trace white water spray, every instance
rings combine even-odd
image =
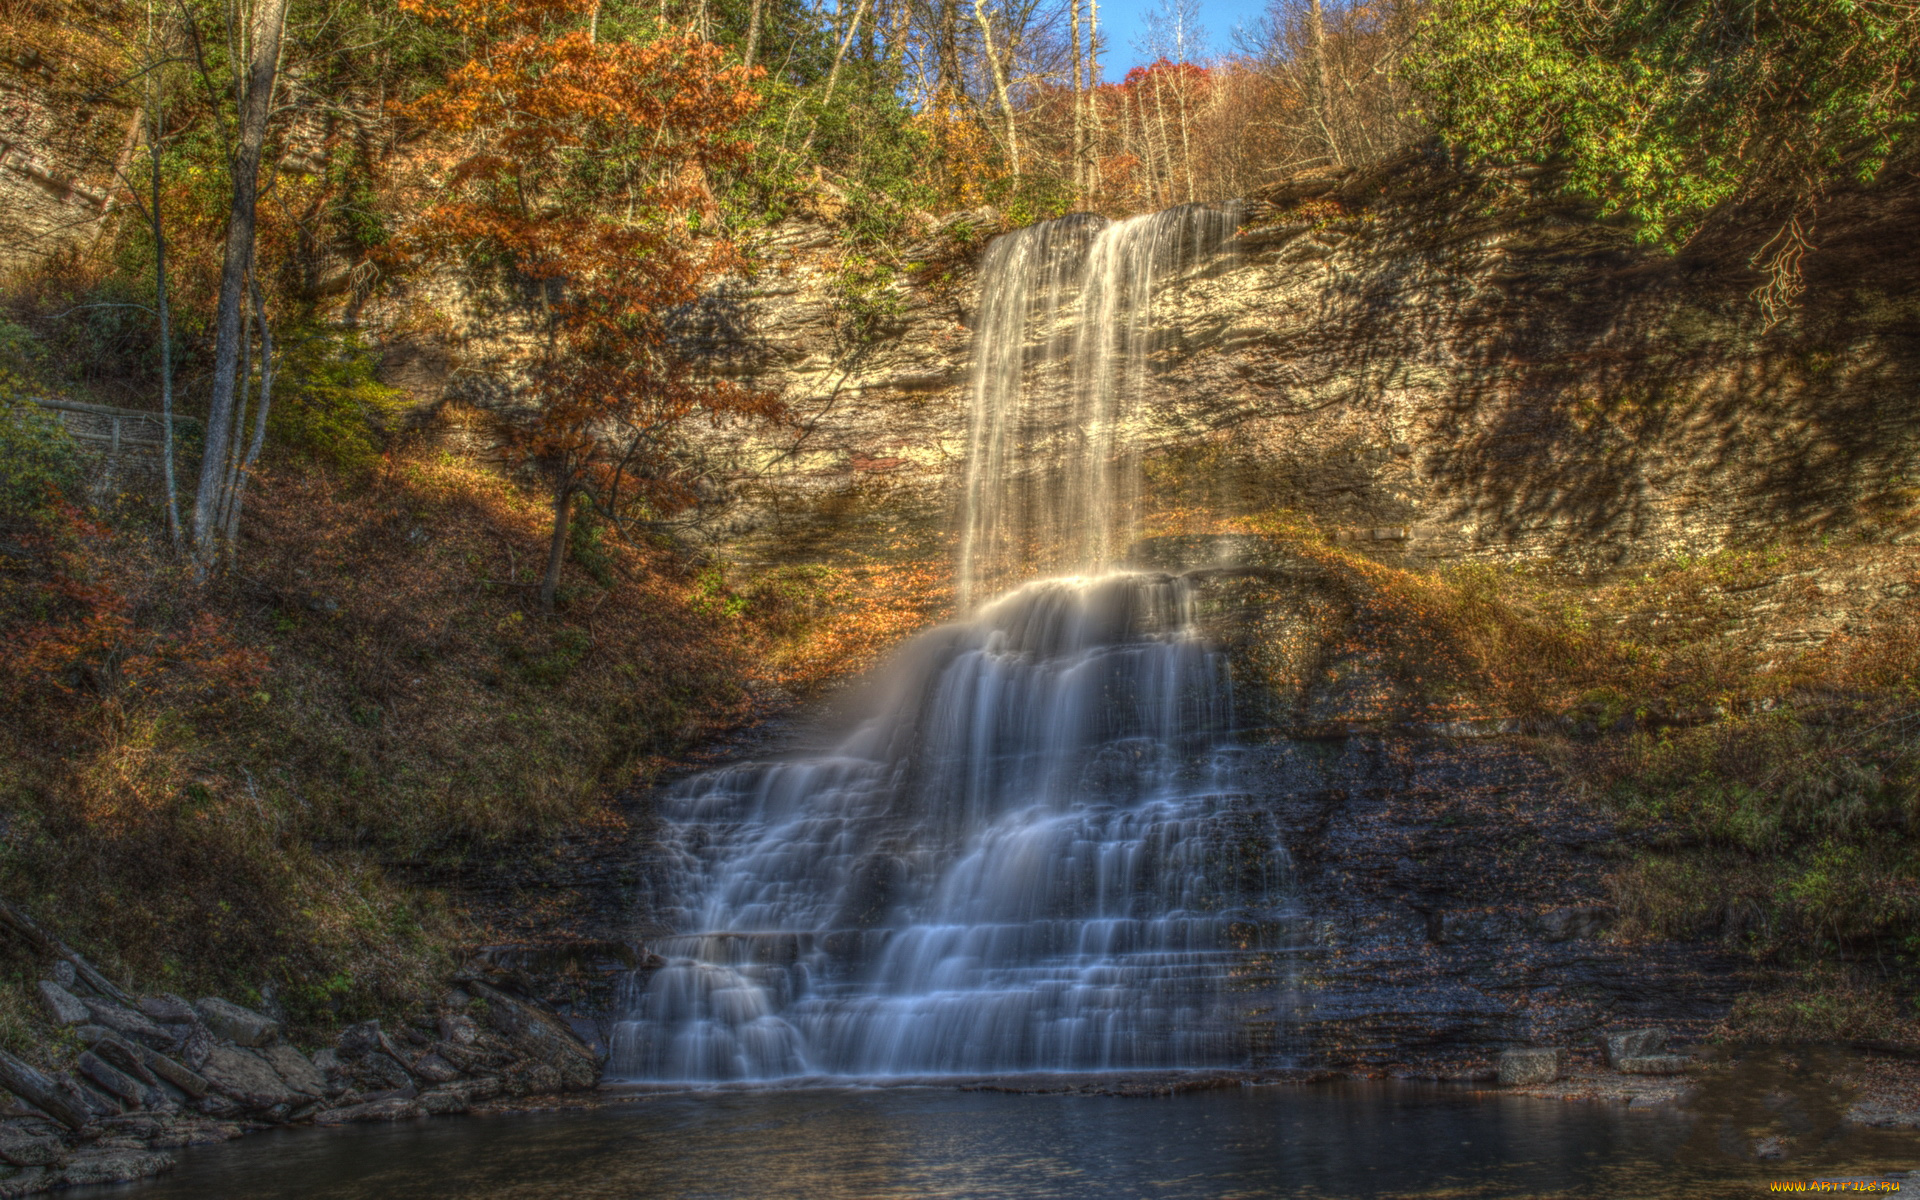
[[[653,943],[667,965],[635,976],[612,1041],[611,1077],[718,1080],[1241,1065],[1249,1060],[1248,963],[1270,933],[1284,857],[1269,819],[1234,786],[1230,694],[1222,659],[1194,635],[1190,587],[1178,576],[1103,571],[1128,533],[1133,486],[1118,434],[1144,390],[1154,279],[1200,259],[1232,229],[1230,216],[1198,209],[1112,224],[1076,217],[1008,235],[989,248],[983,282],[961,578],[974,586],[1044,567],[1079,567],[1089,574],[1029,583],[916,640],[874,684],[867,717],[834,746],[785,761],[739,765],[696,777],[663,799],[662,918],[681,932]]]

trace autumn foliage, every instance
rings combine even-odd
[[[535,299],[538,347],[521,392],[534,411],[510,430],[519,459],[541,471],[551,487],[555,522],[542,600],[551,608],[574,500],[583,494],[617,524],[666,515],[692,502],[697,495],[678,430],[695,413],[763,418],[778,413],[773,399],[722,381],[696,380],[668,342],[666,316],[697,298],[704,281],[738,263],[731,243],[708,232],[717,211],[707,180],[712,169],[742,166],[753,147],[740,131],[758,106],[755,69],[729,64],[723,48],[685,32],[642,43],[597,41],[576,4],[506,5],[408,2],[407,9],[453,26],[477,43],[473,57],[449,76],[445,86],[414,106],[411,115],[453,139],[440,196],[420,213],[408,242],[417,255],[498,266]]]

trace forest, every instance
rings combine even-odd
[[[961,297],[990,238],[1077,213],[1118,221],[1188,205],[1227,206],[1308,231],[1361,229],[1355,180],[1384,197],[1411,171],[1449,179],[1468,218],[1580,221],[1635,264],[1714,263],[1739,294],[1718,316],[1756,356],[1800,332],[1822,255],[1861,203],[1914,178],[1920,7],[1904,0],[1274,0],[1256,20],[1221,29],[1197,0],[1157,0],[1136,43],[1118,45],[1097,0],[0,0],[0,165],[59,201],[0,221],[0,898],[60,934],[124,985],[232,997],[315,1036],[428,1008],[478,946],[526,942],[569,902],[513,874],[567,839],[640,836],[633,798],[730,732],[826,697],[911,635],[956,614],[947,534],[890,554],[787,563],[730,561],[723,546],[744,484],[714,459],[714,429],[803,453],[816,418],[797,393],[715,366],[693,332],[714,296],[816,270],[835,331],[819,370],[848,372],[908,325],[910,296]],[[1300,559],[1361,589],[1358,611],[1444,646],[1450,687],[1503,717],[1648,733],[1607,753],[1541,751],[1589,794],[1666,830],[1610,878],[1635,936],[1704,938],[1787,981],[1742,999],[1740,1035],[1906,1043],[1917,1034],[1920,786],[1912,645],[1829,646],[1761,685],[1714,644],[1610,632],[1608,603],[1716,607],[1761,561],[1804,567],[1813,544],[1675,564],[1576,602],[1547,575],[1401,572],[1362,560],[1283,518],[1256,527],[1313,543]],[[149,418],[160,478],[106,486],[59,404]],[[51,1070],[78,1051],[45,1032],[30,953],[0,959],[0,1049]],[[1822,718],[1791,727],[1763,714],[1761,696],[1823,695]],[[1718,706],[1728,723],[1668,737],[1648,714]],[[512,878],[512,907],[475,899],[477,877]],[[1838,352],[1781,350],[1811,380]],[[827,230],[797,252],[783,230]],[[1745,909],[1709,894],[1736,879]]]

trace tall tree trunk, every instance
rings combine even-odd
[[[871,0],[859,0],[838,47],[830,70],[820,108],[824,109],[831,103],[846,55]],[[811,149],[817,132],[819,108],[816,110],[800,152],[803,161]]]
[[[984,0],[973,0],[973,8],[982,36],[985,55],[991,68],[993,83],[1004,115],[1010,164],[1016,182],[1022,175],[1021,162],[1015,114],[1011,102],[1004,68],[993,46],[990,23]]]
[[[1072,125],[1072,173],[1076,194],[1083,196],[1089,191],[1085,161],[1086,145],[1086,128],[1084,106],[1085,96],[1082,88],[1081,73],[1083,62],[1082,53],[1081,0],[1070,0]]]
[[[1319,126],[1328,157],[1334,165],[1342,165],[1342,157],[1334,134],[1332,118],[1332,100],[1326,53],[1326,35],[1322,0],[1309,0],[1308,12],[1309,66],[1309,100],[1311,107],[1311,117]]]
[[[1166,203],[1166,190],[1174,185],[1175,171],[1171,154],[1171,142],[1168,130],[1166,107],[1164,103],[1164,72],[1155,71],[1153,75],[1154,81],[1154,96],[1163,168],[1161,177],[1165,188],[1155,202],[1164,207]]]
[[[259,171],[269,119],[288,0],[258,0],[252,16],[237,143],[232,161],[232,196],[216,312],[214,368],[203,455],[193,518],[193,554],[203,569],[212,563],[225,474],[220,449],[230,442],[239,351],[241,295],[254,244]]]
[[[156,313],[158,328],[158,353],[161,377],[163,476],[169,537],[176,550],[181,548],[183,539],[175,471],[175,442],[167,246],[162,211],[162,157],[164,130],[164,92],[160,73],[150,67],[147,73],[149,131],[147,135],[151,173],[149,214],[155,250]]]
[[[964,77],[960,63],[958,0],[939,0],[938,43],[939,78],[938,89],[943,95],[942,103],[952,102],[946,97],[949,92],[954,99],[965,95]]]
[[[540,603],[544,611],[551,612],[555,609],[557,590],[569,535],[571,507],[574,495],[573,487],[562,487],[557,491],[554,501],[554,524],[551,536],[548,560],[539,595]]]
[[[1105,137],[1104,117],[1101,103],[1098,58],[1098,0],[1088,0],[1087,66],[1088,110],[1090,128],[1088,167],[1093,189],[1097,192],[1101,182],[1099,165]]]
[[[764,0],[753,0],[750,10],[748,34],[743,63],[750,68],[755,64],[762,27]]]
[[[237,535],[246,487],[263,447],[276,372],[274,345],[263,296],[256,277],[252,282],[251,293],[256,322],[260,330],[260,378],[251,441],[239,463],[238,475],[229,504],[225,535],[231,559],[237,562]]]

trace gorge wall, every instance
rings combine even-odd
[[[1820,532],[1907,541],[1920,529],[1920,270],[1901,248],[1920,222],[1920,186],[1911,175],[1832,200],[1798,313],[1767,332],[1749,295],[1760,278],[1743,260],[1766,229],[1721,229],[1677,259],[1635,245],[1628,231],[1595,221],[1536,181],[1465,178],[1436,163],[1410,159],[1382,172],[1294,181],[1248,207],[1234,251],[1161,293],[1152,404],[1126,434],[1144,458],[1148,511],[1234,513],[1288,508],[1407,566],[1473,559],[1546,559],[1569,569],[1596,569],[1779,536]],[[715,432],[708,445],[733,455],[738,503],[719,527],[720,540],[745,559],[790,562],[913,528],[932,538],[946,533],[965,453],[972,278],[952,270],[938,285],[902,284],[870,341],[849,350],[834,289],[832,226],[794,222],[772,231],[773,269],[715,292],[697,319],[697,340],[713,370],[790,396],[805,433]],[[979,228],[981,215],[964,214],[899,256],[909,264],[938,254],[954,228]]]

